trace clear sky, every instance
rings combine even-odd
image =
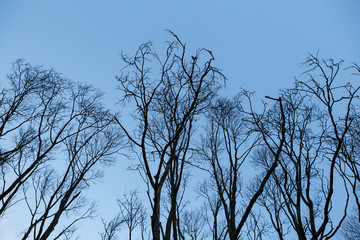
[[[120,57],[121,51],[131,54],[135,51],[139,44],[151,40],[160,51],[170,37],[164,30],[169,29],[176,33],[191,49],[202,47],[212,50],[216,58],[215,65],[222,69],[228,79],[226,94],[232,95],[238,91],[240,87],[257,92],[257,97],[261,98],[265,95],[276,95],[278,89],[292,86],[294,77],[302,73],[301,64],[309,53],[315,53],[319,50],[320,57],[342,59],[360,64],[360,0],[304,0],[300,1],[282,0],[192,0],[174,1],[156,0],[150,1],[90,0],[0,0],[0,84],[4,83],[12,61],[22,57],[32,64],[51,67],[73,80],[91,84],[105,92],[105,101],[111,108],[116,101],[116,85],[115,76],[123,66]],[[124,171],[130,163],[123,160],[117,167],[107,171],[103,183],[95,187],[93,191],[101,189],[106,198],[99,198],[99,211],[110,217],[114,211],[103,206],[116,206],[115,198],[121,196],[125,190],[131,190],[132,186],[128,182],[136,182],[135,174]],[[97,232],[101,230],[94,227],[83,232],[82,239],[98,239]]]

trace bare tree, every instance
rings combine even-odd
[[[353,221],[355,220],[354,215],[351,215],[344,228],[349,230],[349,232],[354,232],[355,227],[352,231],[349,224],[360,225],[360,143],[360,115],[358,110],[359,108],[359,94],[357,94],[358,90],[352,83],[347,86],[347,91],[349,96],[349,100],[352,100],[352,104],[347,108],[350,108],[351,119],[352,123],[349,129],[349,136],[343,140],[344,146],[341,150],[343,157],[343,161],[337,163],[340,169],[342,176],[348,184],[353,196],[355,201],[356,211],[356,223]],[[360,68],[357,64],[353,64],[345,70],[353,70],[352,76],[356,77],[360,76]]]
[[[129,193],[124,195],[122,199],[118,199],[118,203],[120,210],[120,214],[121,218],[127,226],[128,230],[128,234],[129,240],[133,239],[132,238],[132,233],[135,228],[139,226],[144,226],[144,224],[146,213],[144,206],[143,206],[140,198],[139,198],[137,190],[129,192]],[[145,229],[141,229],[141,233],[143,230]]]
[[[1,108],[0,139],[2,142],[2,146],[0,150],[0,162],[3,184],[1,189],[0,198],[1,202],[0,209],[0,215],[3,215],[8,208],[16,203],[15,197],[21,186],[33,173],[41,164],[47,160],[47,155],[60,141],[63,130],[62,128],[51,128],[49,124],[56,122],[57,114],[56,110],[61,111],[63,107],[60,101],[57,110],[52,107],[59,102],[59,94],[63,88],[68,88],[68,81],[64,80],[64,82],[60,85],[61,80],[59,75],[51,70],[47,71],[39,67],[34,67],[26,63],[22,60],[19,60],[14,63],[8,78],[10,87],[1,90]],[[50,131],[53,131],[51,135],[52,139],[47,138]],[[54,112],[54,115],[49,114],[50,110]]]
[[[263,215],[259,212],[252,211],[250,214],[246,223],[246,231],[244,231],[246,235],[247,236],[241,239],[256,240],[269,239],[270,226],[265,219]]]
[[[341,69],[342,61],[336,62],[331,59],[321,61],[315,56],[311,55],[305,64],[310,69],[304,73],[309,78],[305,81],[297,81],[294,89],[284,90],[282,96],[286,118],[286,139],[279,163],[279,167],[273,175],[271,183],[265,197],[264,207],[268,210],[273,225],[280,239],[284,239],[284,233],[288,233],[286,229],[292,229],[292,233],[297,235],[298,239],[331,239],[337,233],[346,217],[349,200],[349,194],[346,181],[339,167],[344,159],[342,153],[350,146],[346,144],[354,117],[354,102],[357,98],[358,88],[349,83],[343,83],[335,81],[337,76]],[[337,199],[336,208],[332,207],[335,194],[341,195],[342,203]],[[288,223],[289,228],[280,225]],[[261,159],[269,159],[265,154]]]
[[[188,238],[183,237],[182,239],[201,240],[206,239],[207,235],[205,230],[206,222],[204,212],[198,209],[195,210],[187,211],[186,210],[183,214],[181,220],[181,226],[182,230],[181,232],[186,236],[188,236]]]
[[[91,87],[70,82],[54,71],[32,66],[21,60],[16,62],[9,77],[10,81],[10,88],[3,90],[2,119],[2,131],[1,140],[8,142],[1,151],[1,162],[3,184],[0,197],[1,201],[1,214],[15,203],[20,201],[25,204],[29,211],[29,224],[23,235],[23,239],[48,239],[51,235],[53,239],[70,235],[76,228],[76,224],[79,220],[92,216],[94,207],[89,205],[81,192],[85,189],[97,178],[101,175],[96,166],[100,164],[110,164],[113,160],[113,156],[123,145],[120,132],[112,128],[113,122],[113,116],[100,102],[101,93]],[[54,232],[62,216],[75,217],[66,221],[62,229]],[[9,141],[14,138],[14,142]]]
[[[99,234],[101,238],[101,240],[117,240],[117,233],[120,229],[121,225],[125,222],[124,221],[121,217],[120,214],[117,214],[116,216],[107,223],[104,219],[102,219],[103,227],[103,232],[100,232]]]
[[[132,72],[117,77],[124,102],[131,100],[135,105],[133,117],[138,123],[138,128],[132,133],[118,120],[119,125],[126,133],[133,145],[135,152],[140,151],[138,156],[140,161],[139,170],[148,187],[148,194],[152,211],[151,222],[153,240],[170,239],[171,230],[173,234],[178,232],[174,223],[178,217],[176,207],[178,193],[182,180],[183,168],[187,160],[187,155],[192,134],[193,124],[200,112],[209,105],[209,102],[217,92],[223,77],[219,70],[211,65],[214,59],[211,51],[200,49],[187,61],[186,47],[176,35],[170,32],[176,40],[169,42],[163,61],[152,49],[150,43],[143,44],[139,48],[134,57],[122,57]],[[165,229],[161,223],[161,196],[164,184],[171,174],[175,176],[172,185],[172,205],[166,220]],[[160,70],[159,75],[155,75],[154,64],[151,60],[155,60],[159,65]],[[176,235],[172,236],[176,239]]]
[[[360,222],[358,219],[358,210],[355,208],[354,210],[355,214],[352,214],[345,220],[341,230],[341,232],[344,238],[345,239],[347,240],[360,239]]]
[[[131,240],[133,235],[133,231],[137,228],[140,228],[141,239],[145,240],[146,236],[146,219],[146,211],[138,194],[139,191],[135,190],[123,195],[123,198],[117,200],[120,210],[120,212],[111,220],[107,223],[102,219],[104,229],[100,234],[102,240],[117,240],[117,234],[120,230],[121,226],[126,225],[128,232],[128,239]]]
[[[215,183],[216,187],[216,192],[219,197],[222,208],[227,225],[226,231],[230,240],[234,240],[239,239],[241,232],[250,213],[257,200],[263,191],[266,183],[278,164],[280,153],[284,144],[284,125],[285,119],[283,111],[281,99],[271,99],[277,101],[275,106],[280,111],[273,117],[277,117],[280,124],[280,138],[278,142],[269,137],[267,130],[264,126],[269,120],[269,113],[261,114],[256,114],[252,108],[247,113],[243,108],[241,97],[245,95],[251,102],[249,94],[245,92],[241,95],[238,95],[232,100],[222,98],[215,103],[208,115],[209,125],[206,137],[202,140],[203,145],[199,153],[202,158],[209,164],[209,172]],[[249,172],[252,151],[262,142],[270,151],[273,155],[273,160],[262,175],[261,179],[255,184],[250,181],[252,192],[247,197],[242,178],[241,168]],[[245,204],[242,202],[249,201]]]
[[[220,212],[222,211],[222,206],[220,198],[217,192],[216,184],[214,179],[210,178],[205,180],[198,186],[197,191],[198,195],[205,199],[204,206],[205,216],[205,220],[208,226],[208,228],[211,233],[211,240],[221,240],[226,238],[226,224]]]
[[[284,219],[282,215],[281,216],[282,211],[285,207],[285,202],[278,202],[281,197],[281,191],[277,188],[275,184],[272,183],[273,179],[270,179],[270,181],[266,187],[262,195],[259,200],[259,205],[263,206],[266,210],[269,216],[270,221],[273,229],[280,240],[284,240],[290,232],[290,226],[286,223],[288,223],[287,219]],[[258,159],[271,159],[271,156],[266,155],[269,153],[265,150],[263,150],[258,153],[262,156],[257,156]]]

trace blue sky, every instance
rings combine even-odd
[[[133,1],[107,0],[97,1],[73,0],[52,1],[38,0],[0,0],[0,84],[4,84],[12,61],[22,58],[33,64],[51,67],[73,80],[91,84],[105,92],[105,102],[112,108],[117,97],[115,76],[123,66],[120,57],[121,52],[132,54],[139,44],[151,40],[160,52],[165,45],[164,41],[170,38],[165,29],[173,30],[192,50],[202,47],[212,50],[216,58],[215,65],[222,69],[228,80],[225,94],[234,95],[240,87],[257,92],[257,96],[260,100],[265,95],[276,95],[279,88],[291,87],[294,77],[302,72],[301,64],[309,53],[315,53],[319,50],[320,57],[337,59],[341,58],[348,62],[360,62],[360,1],[354,0],[307,0],[297,1],[241,0],[217,1],[213,0],[175,1]],[[107,171],[103,184],[93,189],[106,189],[106,199],[100,199],[99,208],[108,205],[115,206],[114,199],[132,188],[123,187],[129,179],[136,179],[135,174],[124,171],[130,163],[124,162],[118,168]],[[97,230],[95,226],[91,232],[84,233],[85,239],[97,239]],[[109,216],[114,212],[105,208],[101,210]],[[116,180],[116,185],[111,181]]]
[[[121,51],[132,53],[141,42],[152,40],[160,50],[163,43],[170,36],[163,30],[171,29],[193,48],[204,47],[211,49],[215,54],[217,64],[227,76],[229,89],[241,87],[262,93],[261,86],[270,91],[275,91],[292,82],[293,76],[301,72],[300,63],[304,61],[308,53],[315,53],[319,48],[321,56],[339,58],[349,61],[356,61],[360,55],[360,50],[357,46],[360,41],[359,16],[360,5],[359,1],[247,1],[180,1],[172,3],[168,1],[79,1],[18,1],[0,0],[0,75],[3,79],[10,66],[10,62],[20,57],[34,64],[39,64],[54,68],[68,77],[77,81],[88,82],[110,93],[115,84],[114,77],[119,71],[122,65],[119,55]]]

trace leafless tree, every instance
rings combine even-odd
[[[137,192],[139,191],[135,190],[123,195],[123,198],[117,200],[120,210],[118,214],[111,220],[107,224],[103,219],[103,232],[99,233],[102,240],[117,240],[117,234],[120,230],[121,226],[126,225],[128,232],[128,239],[131,240],[133,235],[133,231],[137,228],[140,228],[141,239],[151,239],[146,237],[147,233],[146,212],[145,208]]]
[[[103,231],[99,233],[101,240],[117,240],[117,233],[120,229],[121,225],[125,222],[124,221],[120,215],[121,214],[117,214],[115,217],[108,222],[107,222],[103,219],[102,218],[103,227]]]
[[[97,166],[102,163],[109,164],[113,161],[113,156],[123,145],[120,132],[112,127],[113,123],[113,116],[100,102],[101,93],[91,87],[80,84],[74,84],[52,70],[45,70],[41,67],[35,67],[18,60],[9,75],[10,88],[3,90],[1,112],[1,141],[6,142],[1,149],[1,164],[3,185],[0,197],[1,201],[1,215],[14,204],[20,201],[29,209],[29,224],[23,235],[23,239],[44,239],[65,237],[75,231],[77,222],[92,215],[94,207],[88,205],[86,199],[81,192],[100,176]],[[54,231],[62,216],[68,217],[62,229]]]
[[[153,50],[150,42],[140,46],[134,57],[123,56],[123,59],[132,72],[126,73],[118,77],[122,94],[123,103],[130,99],[135,106],[133,118],[139,126],[133,133],[118,120],[119,127],[124,130],[134,147],[135,152],[140,151],[138,155],[140,161],[139,170],[148,187],[148,194],[152,212],[151,221],[152,236],[154,240],[165,239],[170,239],[172,231],[175,240],[177,231],[175,222],[178,218],[176,208],[179,189],[181,185],[184,166],[187,160],[194,122],[199,114],[208,106],[210,101],[215,95],[224,77],[218,69],[212,66],[214,59],[212,52],[205,49],[200,49],[187,61],[186,45],[174,34],[170,32],[174,40],[168,44],[163,61]],[[172,185],[172,200],[169,213],[165,220],[165,225],[161,225],[161,196],[165,182],[171,175],[175,176]],[[154,66],[159,63],[159,72]]]
[[[173,239],[179,239],[182,234],[180,224],[180,216],[182,211],[185,206],[183,197],[184,197],[185,192],[187,184],[188,184],[189,174],[186,168],[186,164],[184,163],[189,163],[190,157],[186,155],[190,142],[190,136],[192,133],[191,125],[186,135],[188,135],[183,137],[182,142],[178,144],[180,149],[184,149],[185,154],[181,156],[181,159],[175,160],[169,170],[169,174],[167,179],[165,183],[166,187],[166,191],[163,195],[165,211],[162,213],[166,215],[165,239],[171,239],[171,229],[173,229],[172,236]]]
[[[246,223],[246,229],[243,234],[247,236],[240,239],[257,240],[269,239],[270,226],[266,220],[265,219],[261,212],[257,212],[253,211],[250,214]]]
[[[50,124],[56,122],[57,118],[57,113],[61,111],[63,107],[59,99],[59,93],[62,91],[63,87],[67,88],[68,83],[65,79],[60,87],[60,76],[51,70],[47,71],[39,67],[34,67],[26,63],[22,60],[19,60],[14,63],[8,78],[10,87],[2,89],[0,103],[1,111],[0,138],[2,145],[0,152],[0,164],[3,184],[1,188],[0,198],[1,202],[0,209],[0,215],[3,215],[8,208],[17,202],[15,197],[21,186],[46,159],[48,154],[59,142],[63,132],[62,128],[51,128]],[[49,131],[53,131],[51,135],[52,139],[49,139]],[[59,103],[58,108],[54,109],[54,105]],[[54,115],[48,114],[52,111]]]
[[[278,202],[281,197],[281,191],[277,188],[275,184],[274,185],[271,178],[270,181],[266,187],[262,195],[259,200],[259,205],[263,206],[266,210],[269,216],[270,221],[272,226],[272,229],[276,234],[280,240],[284,240],[290,232],[290,227],[286,218],[285,220],[281,214],[282,210],[286,207],[284,202]],[[256,156],[260,159],[268,159],[272,157],[267,155],[267,150],[263,150],[258,153],[263,156]]]
[[[197,192],[199,196],[205,199],[204,206],[205,216],[205,220],[208,226],[212,240],[221,240],[226,238],[226,224],[223,218],[221,213],[222,207],[221,201],[216,189],[216,184],[214,179],[210,178],[205,180],[197,187]]]
[[[132,239],[132,233],[135,228],[139,226],[144,226],[144,222],[146,219],[146,213],[145,208],[142,203],[140,198],[139,198],[137,190],[129,192],[129,193],[124,195],[122,199],[118,199],[118,203],[120,210],[120,214],[121,218],[127,226],[129,239],[130,240]],[[141,229],[141,232],[145,230]]]
[[[355,208],[354,211],[355,214],[351,214],[344,222],[341,232],[344,238],[345,239],[347,240],[360,239],[360,222],[358,219],[358,209]]]
[[[341,69],[342,61],[336,62],[332,59],[320,61],[316,56],[311,55],[305,64],[310,69],[305,72],[307,79],[303,81],[297,81],[294,89],[284,90],[282,96],[286,118],[286,139],[279,163],[279,167],[273,175],[269,188],[265,195],[266,202],[262,201],[269,214],[273,225],[280,239],[284,239],[284,233],[287,233],[288,229],[292,229],[292,233],[297,235],[298,239],[331,239],[337,233],[346,217],[350,198],[346,180],[340,166],[344,160],[342,152],[347,152],[349,145],[345,143],[350,136],[350,129],[354,120],[354,105],[359,88],[350,83],[335,81]],[[341,197],[342,202],[337,200],[336,207],[332,207],[335,194]],[[264,153],[261,159],[270,159]],[[287,226],[283,226],[286,222]]]
[[[353,98],[352,102],[351,111],[351,119],[352,123],[349,129],[349,136],[344,139],[344,146],[341,151],[343,155],[343,161],[339,165],[341,172],[348,183],[353,194],[357,208],[358,218],[360,223],[360,184],[360,143],[359,145],[360,137],[360,115],[358,110],[359,108],[359,96],[357,93],[358,89],[354,85],[356,84],[349,84],[348,88],[348,92],[349,98]],[[354,70],[352,75],[356,77],[360,76],[360,67],[355,64],[352,65],[345,70]]]
[[[280,153],[284,144],[284,127],[285,119],[283,111],[281,99],[271,99],[276,101],[275,107],[280,110],[274,117],[278,117],[277,121],[280,125],[279,130],[281,131],[279,135],[280,139],[276,142],[273,138],[269,138],[269,133],[264,126],[269,122],[269,113],[256,114],[251,107],[248,112],[244,111],[241,97],[245,95],[245,99],[249,99],[251,105],[250,95],[246,92],[238,95],[231,100],[222,98],[217,101],[212,107],[208,115],[209,125],[206,137],[202,140],[203,145],[199,153],[202,158],[209,164],[209,172],[215,183],[216,187],[216,192],[219,197],[221,205],[227,225],[226,231],[230,240],[235,240],[240,238],[241,232],[252,209],[264,189],[265,185],[278,164]],[[268,168],[262,174],[262,176],[257,183],[247,182],[252,184],[252,192],[246,196],[246,191],[245,184],[242,180],[242,168],[249,172],[251,152],[261,143],[266,146],[273,155],[273,161],[268,164]]]
[[[206,230],[205,229],[206,223],[205,216],[204,212],[199,209],[195,209],[197,210],[185,211],[183,214],[181,220],[181,226],[182,230],[181,231],[185,236],[182,237],[182,239],[201,240],[203,240],[207,238]],[[187,236],[188,238],[184,237]]]

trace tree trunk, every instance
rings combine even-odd
[[[161,190],[158,188],[156,188],[154,193],[153,204],[154,209],[153,210],[153,214],[151,217],[151,224],[152,230],[153,240],[160,240],[160,227],[161,229],[160,222],[160,204]]]

